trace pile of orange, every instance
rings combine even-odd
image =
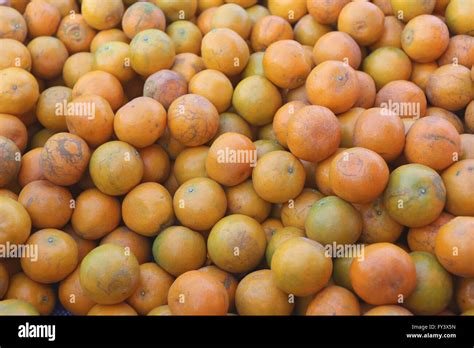
[[[0,2],[0,243],[7,252],[0,259],[0,315],[31,314],[50,315],[58,306],[75,315],[407,315],[474,315],[474,2],[466,0],[294,0],[122,0],[4,0]],[[20,255],[7,254],[14,247],[25,252]]]

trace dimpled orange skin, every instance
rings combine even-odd
[[[258,161],[256,166],[253,171],[252,176],[253,184],[257,194],[265,200],[272,203],[283,203],[298,196],[304,187],[306,174],[303,166],[299,160],[290,153],[282,151],[274,151],[265,155]]]
[[[361,314],[359,302],[355,295],[350,291],[342,287],[333,285],[327,287],[318,293],[309,304],[307,310],[306,315],[352,315],[357,316]]]
[[[355,125],[353,143],[354,146],[367,148],[377,153],[388,162],[395,160],[403,151],[405,144],[405,129],[402,121],[399,116],[381,108],[372,108],[363,112],[358,119]]]
[[[119,225],[121,217],[120,206],[120,202],[115,198],[104,194],[97,189],[94,188],[83,191],[76,199],[75,208],[71,219],[71,223],[75,233],[81,237],[88,240],[96,240],[106,235],[115,229]]]
[[[226,315],[229,307],[229,300],[227,292],[223,284],[213,276],[197,270],[193,270],[185,273],[179,276],[172,285],[168,293],[168,305],[171,311],[172,315]]]
[[[263,66],[266,77],[273,83],[279,87],[290,89],[296,88],[304,84],[306,78],[311,71],[311,67],[306,58],[304,51],[303,46],[296,41],[292,40],[281,40],[271,44],[265,51],[263,59]]]
[[[375,243],[364,248],[364,259],[354,258],[350,268],[350,277],[352,285],[356,294],[366,302],[373,305],[382,305],[397,304],[401,295],[405,299],[415,290],[416,284],[416,270],[415,265],[408,253],[395,245],[390,243]]]
[[[83,95],[76,98],[67,106],[73,108],[76,112],[68,113],[66,117],[66,121],[69,132],[78,136],[87,142],[90,147],[96,148],[106,142],[111,138],[113,133],[114,115],[109,103],[103,98],[97,95]],[[94,114],[89,116],[81,113],[81,105],[91,105]]]
[[[163,69],[155,73],[148,77],[145,83],[143,91],[143,95],[154,99],[163,105],[163,107],[167,110],[173,101],[179,97],[188,93],[188,85],[185,78],[179,73],[172,70]]]
[[[271,44],[277,41],[284,40],[293,40],[293,30],[291,26],[287,21],[280,17],[271,15],[269,16],[265,16],[259,19],[254,25],[252,29],[251,37],[251,41],[252,47],[255,52],[261,51],[265,51]]]
[[[26,70],[14,67],[0,70],[0,113],[10,114],[18,116],[27,112],[34,107],[40,95],[38,82],[33,75],[26,71]]]
[[[88,163],[91,156],[89,148],[86,142],[79,137],[69,133],[58,133],[49,138],[45,144],[41,153],[40,164],[42,172],[45,178],[55,184],[63,186],[68,186],[77,183],[81,178],[87,168]]]
[[[332,190],[340,197],[352,203],[369,203],[382,194],[388,182],[389,176],[389,170],[387,165],[381,156],[371,150],[358,147],[355,147],[344,151],[338,154],[332,161],[329,173],[330,183]]]
[[[346,62],[356,70],[361,64],[362,57],[360,48],[354,39],[348,34],[343,32],[335,31],[321,36],[314,46],[313,51],[313,58],[316,65],[328,60],[336,60]]]
[[[212,179],[225,186],[233,186],[243,182],[251,175],[252,169],[255,165],[256,157],[256,147],[249,138],[241,134],[230,132],[221,135],[214,141],[209,150],[206,160],[206,167],[207,175]],[[237,155],[240,153],[244,155],[240,159]]]
[[[217,110],[213,104],[206,98],[195,94],[187,94],[176,99],[170,106],[168,113],[168,127],[172,136],[181,143],[186,146],[197,146],[205,144],[215,136],[219,126],[219,115]]]
[[[75,241],[71,236],[62,231],[54,229],[44,229],[34,233],[25,244],[32,246],[37,244],[38,250],[38,259],[28,258],[21,258],[21,267],[28,277],[36,281],[47,284],[54,283],[62,280],[67,276],[74,271],[78,263],[78,249]]]
[[[312,70],[306,81],[306,89],[308,98],[313,104],[327,107],[336,114],[344,112],[350,109],[356,102],[359,96],[359,84],[355,70],[339,61],[325,61]]]
[[[234,76],[242,72],[247,64],[250,55],[248,46],[244,40],[236,33],[230,29],[224,28],[221,28],[212,30],[203,37],[201,48],[201,54],[206,68],[218,70],[229,76]]]
[[[453,125],[444,119],[434,116],[428,116],[420,119],[415,122],[410,129],[407,135],[405,150],[405,155],[409,163],[419,163],[430,167],[436,170],[442,170],[448,167],[460,157],[461,151],[461,140],[459,134]]]
[[[30,215],[33,226],[37,228],[61,228],[67,224],[72,214],[73,210],[71,206],[72,196],[68,189],[60,186],[55,185],[46,180],[32,181],[24,187],[20,193],[19,198],[19,202],[23,205]],[[49,213],[54,210],[54,214]]]
[[[474,203],[472,199],[474,192],[474,159],[469,159],[467,160],[462,160],[455,163],[442,173],[442,179],[445,184],[447,193],[446,210],[452,214],[459,216],[474,216]]]
[[[291,116],[287,125],[287,143],[290,150],[294,155],[301,159],[312,162],[319,162],[327,158],[335,152],[339,146],[341,141],[341,132],[340,125],[336,117],[332,111],[322,106],[313,105],[304,107]]]
[[[435,244],[435,254],[438,260],[447,271],[455,275],[466,278],[474,277],[474,226],[474,217],[468,216],[457,217],[441,227],[436,237]]]

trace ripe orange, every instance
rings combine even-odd
[[[371,316],[375,315],[376,316],[412,316],[413,314],[408,310],[403,307],[396,305],[384,305],[380,306],[376,306],[364,313],[364,315]]]
[[[253,218],[260,223],[266,219],[270,213],[271,209],[271,204],[258,196],[253,187],[251,179],[237,185],[226,188],[227,208],[229,214],[242,214]]]
[[[38,282],[48,284],[54,283],[62,280],[74,271],[78,263],[78,251],[77,244],[71,236],[62,231],[54,229],[43,229],[32,234],[26,243],[29,247],[36,246],[38,249],[38,259],[31,258],[22,258],[21,263],[22,269],[29,278]]]
[[[416,17],[424,14],[428,14],[432,13],[436,5],[437,0],[416,0],[412,1],[400,0],[391,0],[391,4],[394,15],[400,16],[398,17],[405,22],[407,22]]]
[[[293,40],[293,30],[291,26],[287,21],[280,17],[272,15],[268,16],[265,16],[261,18],[256,22],[252,28],[251,41],[252,47],[255,52],[261,51],[265,51],[271,44],[277,41],[284,40]]]
[[[203,35],[197,25],[189,21],[184,21],[180,20],[172,23],[167,27],[166,32],[174,43],[175,49],[176,54],[183,53],[189,53],[200,54],[201,48],[201,43]]]
[[[304,229],[305,222],[310,210],[312,205],[324,197],[325,196],[315,189],[305,188],[299,196],[287,203],[282,206],[281,215],[281,219],[284,226],[293,226],[302,229]]]
[[[351,66],[352,68],[357,69],[360,65],[362,59],[361,50],[356,41],[347,33],[340,31],[332,31],[334,32],[329,32],[320,37],[314,46],[313,51],[313,58],[316,65],[329,60],[334,60],[341,61]]]
[[[203,96],[213,103],[219,113],[226,111],[230,107],[233,93],[233,87],[231,81],[221,72],[217,70],[207,69],[196,74],[189,82],[189,92],[195,94]]]
[[[324,24],[336,24],[340,13],[344,6],[348,4],[351,0],[334,0],[329,2],[324,0],[307,0],[307,6],[309,14],[319,23]]]
[[[291,226],[282,227],[278,228],[272,233],[271,237],[268,242],[265,254],[266,261],[268,266],[270,266],[274,254],[278,247],[288,240],[292,238],[299,237],[305,237],[304,226],[301,228]]]
[[[0,243],[5,244],[9,242],[13,244],[20,244],[25,242],[29,237],[31,230],[31,219],[27,211],[20,202],[7,197],[1,196],[0,199],[0,217],[3,222],[0,228]]]
[[[211,20],[211,29],[223,28],[227,28],[232,30],[241,36],[244,40],[249,38],[250,32],[252,28],[252,24],[249,16],[245,9],[240,6],[236,4],[231,3],[227,3],[218,7],[214,13]]]
[[[274,116],[272,125],[275,134],[279,143],[285,147],[288,148],[287,139],[288,133],[287,128],[289,119],[298,111],[307,105],[303,102],[296,100],[298,101],[291,101],[285,104],[278,109]]]
[[[58,290],[58,296],[62,306],[68,311],[75,315],[85,315],[95,306],[95,302],[88,298],[84,292],[80,283],[80,265],[70,275],[60,282]]]
[[[7,6],[2,6],[0,9],[0,38],[7,38],[17,40],[21,42],[25,41],[27,34],[27,25],[25,20],[21,13],[15,9]]]
[[[472,35],[474,28],[471,19],[474,12],[474,6],[471,2],[467,1],[457,0],[453,0],[447,5],[445,15],[447,24],[451,31],[456,34],[463,34]]]
[[[35,76],[45,79],[52,79],[59,76],[62,72],[63,67],[69,55],[66,47],[59,39],[48,36],[41,36],[30,41],[27,47],[30,52],[32,59],[32,71]]]
[[[395,16],[390,15],[384,18],[384,29],[382,34],[379,39],[370,46],[371,51],[381,47],[391,46],[392,47],[402,48],[401,43],[401,38],[402,32],[405,26],[406,25]],[[385,0],[389,2],[391,0]]]
[[[360,1],[349,3],[342,8],[338,17],[338,30],[345,32],[352,36],[359,45],[366,46],[370,45],[377,41],[382,35],[384,28],[384,14],[380,8],[370,2]]]
[[[150,97],[161,103],[163,107],[167,110],[173,101],[179,97],[187,94],[188,90],[186,79],[177,72],[171,70],[163,69],[153,74],[146,79],[143,89],[143,95],[146,97]]]
[[[2,55],[0,58],[0,70],[5,68],[16,67],[24,69],[30,72],[32,63],[32,59],[29,51],[25,45],[18,41],[13,39],[0,39],[0,44],[3,50]]]
[[[359,302],[354,294],[348,290],[342,287],[332,285],[325,288],[314,297],[309,304],[307,310],[306,315],[360,315],[360,307]]]
[[[62,77],[67,87],[73,88],[75,84],[79,79],[79,78],[92,70],[93,58],[93,54],[89,52],[80,52],[70,56],[64,64],[63,68]]]
[[[235,296],[238,283],[237,279],[231,274],[222,270],[215,266],[207,266],[199,269],[198,271],[209,274],[219,281],[223,284],[228,294],[229,302],[229,311],[233,311],[235,308]]]
[[[446,206],[446,210],[452,214],[459,216],[474,216],[474,205],[471,198],[474,191],[473,177],[474,163],[474,159],[467,160],[462,160],[452,165],[442,173],[442,178],[446,188],[447,195]]]
[[[281,17],[288,21],[292,24],[296,22],[307,13],[306,0],[268,0],[267,7],[271,14]]]
[[[138,2],[131,5],[125,12],[122,18],[122,27],[125,34],[132,40],[139,32],[149,29],[158,29],[164,32],[166,24],[166,20],[163,11],[152,3],[148,2]]]
[[[474,63],[474,37],[467,35],[456,35],[449,39],[449,43],[447,48],[439,59],[438,62],[440,66],[452,63],[457,63],[467,67],[467,68],[471,67]]]
[[[98,304],[94,305],[91,309],[87,314],[89,316],[134,316],[138,313],[129,305],[123,302],[115,304],[110,305]]]
[[[13,67],[0,70],[0,113],[12,114],[18,116],[30,111],[35,105],[39,97],[39,85],[33,75],[23,69]]]
[[[196,13],[198,4],[198,0],[175,0],[171,1],[167,0],[152,0],[164,13],[168,22],[173,22],[179,19],[189,20],[189,19],[193,18]]]
[[[129,44],[130,40],[121,29],[109,29],[105,30],[99,31],[92,41],[91,44],[90,49],[91,53],[95,53],[96,50],[103,44],[107,42],[116,41],[123,42]]]
[[[68,130],[66,119],[68,112],[67,105],[72,99],[72,91],[70,88],[59,86],[46,89],[42,92],[38,100],[36,107],[36,115],[39,122],[46,128],[58,132],[64,132]]]
[[[201,57],[192,53],[182,53],[176,55],[174,62],[171,68],[173,72],[174,71],[180,73],[184,78],[188,83],[196,73],[205,69],[204,61]]]
[[[122,0],[112,0],[105,2],[107,3],[100,4],[92,0],[82,0],[81,12],[87,23],[92,27],[98,30],[102,30],[109,29],[113,28],[120,23],[122,17],[124,12],[124,6]]]
[[[63,18],[58,27],[57,36],[64,44],[71,55],[72,54],[79,52],[89,51],[92,42],[97,32],[89,26],[82,15],[76,14],[73,16],[69,14]]]
[[[17,176],[20,170],[21,162],[21,153],[19,149],[15,143],[11,140],[3,136],[0,136],[0,157],[2,161],[0,165],[0,187],[4,187],[12,182]]]

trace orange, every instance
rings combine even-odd
[[[78,136],[68,133],[57,133],[48,139],[43,148],[40,159],[40,164],[41,170],[45,178],[55,184],[64,186],[68,186],[77,183],[81,178],[87,168],[90,157],[90,151],[87,143]]]
[[[174,62],[171,68],[174,71],[180,73],[184,78],[188,83],[196,73],[205,69],[204,61],[201,57],[196,55],[192,53],[182,53],[176,55]]]
[[[296,41],[303,45],[307,45],[313,47],[320,37],[327,33],[331,30],[330,26],[322,24],[319,21],[315,20],[311,14],[307,14],[300,19],[294,26],[294,37]]]
[[[392,161],[399,157],[403,151],[405,144],[405,131],[403,123],[398,115],[394,114],[390,110],[382,108],[372,108],[362,112],[358,118],[355,125],[353,135],[353,145],[357,147],[361,147],[369,149],[379,154],[382,158],[388,162]]]
[[[140,273],[139,284],[135,291],[126,301],[141,315],[146,315],[153,309],[159,306],[164,305],[167,303],[168,292],[174,280],[172,276],[171,276],[154,263],[145,263],[140,266]]]
[[[375,105],[393,113],[403,118],[408,118],[417,119],[426,115],[426,108],[427,104],[426,97],[422,89],[414,84],[413,82],[407,81],[393,81],[388,83],[379,90],[376,96]]]
[[[291,26],[287,21],[280,17],[272,15],[269,16],[265,16],[261,18],[256,22],[252,28],[251,41],[252,47],[254,51],[264,51],[273,43],[277,41],[284,40],[293,40],[293,30]]]
[[[439,313],[448,306],[452,298],[453,292],[453,280],[451,275],[443,268],[434,255],[426,252],[413,252],[410,255],[415,264],[416,270],[417,285],[413,293],[406,299],[405,306],[412,312],[417,315],[434,315]]]
[[[270,238],[275,234],[277,230],[284,227],[280,220],[279,220],[275,218],[269,218],[261,224],[266,236],[267,243],[268,242],[272,239]]]
[[[149,29],[157,29],[165,31],[166,21],[163,11],[152,3],[146,2],[137,2],[127,8],[122,18],[122,27],[125,34],[132,40],[139,32]]]
[[[153,74],[146,79],[143,89],[143,95],[146,97],[150,97],[161,103],[164,108],[168,109],[172,102],[180,96],[187,94],[188,90],[188,86],[185,78],[177,72],[171,70],[163,69]]]
[[[84,291],[87,297],[100,304],[116,304],[123,301],[132,295],[138,286],[140,277],[140,267],[134,255],[126,252],[126,249],[120,246],[111,244],[104,244],[94,249],[84,258],[80,267],[80,284]]]
[[[474,37],[467,35],[457,35],[449,38],[449,43],[447,48],[437,62],[440,66],[452,63],[457,63],[467,67],[467,68],[471,67],[474,63]]]
[[[407,22],[416,17],[424,14],[428,14],[432,13],[435,7],[437,0],[391,0],[391,4],[394,15],[405,22]]]
[[[75,315],[86,315],[96,303],[90,299],[85,295],[84,291],[81,286],[80,281],[80,266],[67,277],[63,280],[61,282],[58,289],[58,296],[62,306],[68,311]]]
[[[337,118],[340,124],[341,132],[341,142],[340,146],[345,148],[345,147],[349,148],[354,146],[353,143],[353,138],[355,126],[358,119],[362,114],[366,110],[361,107],[354,107],[343,113],[339,114]],[[375,92],[374,94],[374,100],[375,98]]]
[[[52,36],[55,34],[61,19],[61,15],[58,9],[54,6],[43,0],[32,0],[27,6],[24,13],[24,17],[27,25],[29,36],[33,38],[41,36]]]
[[[17,176],[20,170],[21,162],[21,153],[19,149],[15,143],[11,140],[3,136],[0,136],[0,157],[2,161],[0,167],[0,187],[3,187],[12,182]]]
[[[223,284],[213,276],[200,271],[190,271],[179,276],[171,286],[168,295],[168,305],[173,315],[225,315],[229,307],[229,301],[227,292]]]
[[[232,273],[239,273],[251,271],[256,268],[264,256],[266,244],[266,238],[262,227],[255,219],[241,214],[234,214],[225,217],[215,224],[210,233],[207,242],[208,253],[211,259],[219,268]]]
[[[333,31],[325,34],[320,37],[315,44],[313,50],[313,58],[316,65],[329,60],[338,60],[350,65],[352,68],[357,69],[361,63],[362,57],[360,48],[355,40],[351,36],[344,32],[340,31]]]
[[[267,218],[271,210],[271,204],[258,196],[253,187],[251,179],[240,184],[226,188],[226,193],[228,214],[242,214],[253,218],[261,223]]]
[[[166,111],[162,105],[154,99],[147,97],[139,97],[122,106],[117,112],[114,119],[114,130],[116,135],[119,140],[126,142],[137,148],[143,148],[154,144],[164,133],[166,125]],[[131,131],[131,129],[136,129],[136,132]]]
[[[86,52],[81,52],[72,55],[68,58],[64,64],[63,68],[63,72],[62,76],[66,86],[72,89],[79,79],[79,78],[92,70],[92,66],[94,57],[92,53]]]
[[[173,42],[167,34],[157,29],[148,29],[138,33],[133,39],[130,45],[130,59],[131,67],[139,74],[147,77],[160,70],[171,68],[175,57],[175,47]]]
[[[63,67],[69,55],[65,45],[57,38],[46,36],[41,36],[30,41],[27,47],[30,52],[32,59],[32,72],[37,77],[45,79],[52,79],[59,76],[62,72]]]
[[[135,77],[135,73],[130,64],[130,47],[128,44],[121,42],[115,42],[113,41],[105,43],[98,47],[94,54],[94,58],[92,66],[92,70],[96,70],[108,72],[117,78],[120,82],[124,83],[130,81]]]
[[[188,228],[180,226],[173,226],[165,229],[157,236],[153,243],[153,256],[156,263],[167,272],[176,277],[186,272],[200,268],[204,263],[206,259],[206,244],[202,235],[198,232],[193,231]]]
[[[317,242],[303,237],[297,237],[289,239],[279,246],[273,255],[271,265],[271,270],[277,287],[287,293],[297,296],[306,296],[314,294],[323,288],[328,282],[332,272],[333,267],[331,258],[325,255],[325,251],[323,246]]]
[[[90,189],[82,192],[77,198],[75,204],[75,208],[71,218],[72,226],[76,234],[85,239],[92,240],[98,239],[106,235],[115,229],[119,225],[121,217],[119,201],[115,198],[102,193],[96,189]]]
[[[413,314],[408,310],[403,307],[395,305],[384,305],[380,306],[376,306],[364,313],[364,315],[371,316],[373,315],[378,316],[412,316]]]
[[[472,236],[474,232],[474,217],[457,217],[441,227],[436,237],[435,244],[435,254],[438,260],[447,271],[455,275],[466,278],[474,276],[474,264],[472,261],[473,255],[472,251],[474,246]]]
[[[207,143],[217,133],[219,122],[219,116],[217,110],[213,104],[206,98],[196,94],[187,94],[176,99],[170,106],[168,112],[168,125],[171,135],[182,144],[188,146],[198,146]]]
[[[201,43],[203,35],[197,25],[189,21],[184,21],[180,20],[172,23],[167,27],[166,32],[173,42],[175,47],[176,54],[183,53],[189,53],[200,54],[201,48]]]
[[[144,183],[137,186],[126,195],[123,201],[122,208],[122,213],[123,219],[127,227],[140,234],[146,236],[153,236],[157,234],[164,228],[170,225],[174,222],[174,217],[172,205],[172,197],[163,186],[157,183]]]
[[[126,252],[132,253],[136,258],[139,264],[143,264],[151,260],[151,240],[148,238],[132,231],[126,227],[119,227],[108,234],[100,240],[100,245],[107,244],[114,244],[125,248]]]
[[[65,119],[69,132],[78,136],[88,143],[89,147],[96,148],[108,141],[112,137],[114,125],[114,113],[108,101],[101,96],[89,94],[85,94],[76,98],[67,104],[67,111]]]
[[[244,39],[248,39],[252,26],[252,24],[249,16],[245,9],[240,6],[236,4],[231,3],[227,3],[218,7],[214,13],[211,20],[211,29],[223,28],[227,28],[232,30],[238,34]]]
[[[31,231],[31,219],[27,211],[20,202],[8,197],[0,196],[0,216],[2,223],[0,227],[0,243],[4,246],[7,242],[14,244],[23,244],[28,238]]]
[[[28,277],[38,282],[48,284],[54,283],[62,280],[67,276],[74,271],[78,263],[78,251],[77,244],[71,236],[62,231],[54,229],[43,229],[32,234],[26,243],[30,248],[34,246],[38,247],[38,256],[37,260],[31,257],[21,259],[21,265],[23,270]]]
[[[338,30],[347,33],[352,36],[359,45],[366,46],[370,45],[377,41],[382,35],[384,28],[384,14],[380,8],[369,2],[359,1],[361,2],[351,2],[344,6],[339,15],[337,25],[338,23]]]
[[[199,28],[203,35],[205,35],[212,30],[211,24],[214,13],[216,12],[218,8],[217,6],[213,6],[208,8],[201,12],[197,18],[196,24],[197,24]],[[223,2],[223,1],[219,4],[220,6]]]
[[[144,167],[144,171],[142,179],[142,182],[154,182],[163,183],[169,176],[171,167],[170,162],[168,155],[164,149],[158,144],[155,144],[145,148],[139,149],[140,156],[143,162]]]
[[[187,148],[180,153],[177,157],[174,164],[173,169],[176,179],[180,185],[187,181],[187,180],[199,177],[207,177],[206,166],[206,159],[208,155],[209,149],[207,146],[200,146],[198,147]]]
[[[303,107],[290,117],[287,126],[287,144],[291,152],[296,156],[301,159],[312,162],[319,162],[327,158],[337,150],[341,140],[341,132],[340,125],[336,117],[331,110],[322,106],[312,105]]]
[[[469,69],[461,65],[455,65],[449,64],[440,67],[431,74],[426,87],[426,94],[430,103],[434,106],[440,107],[452,111],[456,111],[465,107],[472,99],[473,87]]]
[[[426,63],[433,62],[441,56],[448,46],[449,40],[449,30],[442,20],[435,16],[431,15],[421,15],[410,20],[405,27],[401,35],[401,44],[403,49],[412,60],[421,63]]]
[[[376,243],[365,247],[363,259],[359,258],[354,258],[350,268],[350,277],[352,285],[356,294],[369,304],[380,305],[396,304],[406,300],[414,291],[417,283],[416,278],[416,269],[415,264],[409,255],[402,249],[390,243]]]
[[[124,6],[122,0],[111,0],[106,3],[100,4],[92,0],[82,0],[81,12],[87,23],[92,27],[98,30],[102,30],[109,29],[113,28],[119,24],[123,15],[124,11]]]
[[[77,245],[78,249],[78,264],[81,264],[80,263],[85,256],[86,255],[93,249],[98,245],[97,241],[88,240],[84,239],[81,237],[75,232],[70,224],[67,224],[63,229],[63,231],[70,235],[73,238]]]
[[[36,106],[36,113],[38,121],[46,128],[58,132],[63,132],[68,130],[66,119],[68,112],[67,104],[72,101],[72,89],[66,87],[58,86],[56,87],[52,87],[45,90],[41,93]]]
[[[342,287],[332,285],[325,288],[317,294],[310,302],[307,309],[306,315],[349,315],[353,316],[361,315],[359,301],[353,293]]]
[[[309,14],[319,23],[324,24],[336,24],[340,13],[344,6],[350,2],[350,0],[335,0],[331,1],[321,0],[307,0],[307,6]]]
[[[252,177],[254,188],[258,195],[268,202],[275,203],[283,203],[298,196],[301,192],[305,183],[305,169],[299,160],[293,154],[283,151],[273,151],[262,157],[258,162],[252,173]]]
[[[175,0],[171,1],[167,0],[154,0],[153,2],[163,11],[165,15],[168,22],[173,22],[179,19],[183,20],[187,20],[192,18],[196,13],[198,4],[198,0]]]
[[[274,84],[281,88],[292,89],[300,86],[304,84],[307,77],[311,70],[311,67],[306,58],[303,46],[295,40],[280,40],[269,45],[265,52],[263,59],[263,66],[266,77]]]
[[[103,44],[107,42],[116,41],[123,42],[128,44],[130,41],[129,39],[122,30],[118,29],[107,29],[109,30],[105,30],[99,31],[92,41],[90,47],[90,49],[91,53],[95,53],[96,50]]]
[[[268,0],[267,7],[271,14],[281,17],[288,21],[292,24],[296,22],[307,13],[306,0]]]
[[[465,34],[473,36],[474,27],[471,19],[474,13],[474,6],[471,2],[467,1],[459,0],[451,0],[446,9],[445,15],[447,24],[452,33],[459,34]]]
[[[474,278],[460,278],[458,281],[455,296],[457,305],[461,311],[465,311],[470,310],[474,308],[474,303],[473,288],[474,284],[473,280]]]
[[[442,170],[448,167],[459,158],[461,151],[461,142],[459,134],[453,125],[444,119],[434,116],[427,116],[416,121],[412,126],[407,134],[405,150],[404,153],[409,163],[419,163],[430,167],[436,170]]]
[[[446,199],[446,188],[439,174],[429,167],[419,164],[408,164],[399,167],[392,172],[384,195],[384,204],[387,209],[390,216],[396,221],[401,224],[412,228],[424,226],[429,224],[436,220],[444,208]]]
[[[68,189],[53,184],[46,180],[34,181],[26,185],[19,194],[19,201],[26,209],[31,218],[33,226],[39,229],[44,228],[61,228],[67,224],[71,217],[73,211],[72,196]],[[54,210],[54,214],[49,213]]]
[[[272,271],[268,270],[260,270],[249,274],[240,281],[236,293],[236,304],[238,315],[290,315],[295,303],[290,301],[290,297],[276,286],[273,276]]]
[[[229,132],[221,135],[213,142],[209,150],[205,163],[207,175],[212,179],[221,184],[227,186],[233,186],[243,182],[251,175],[252,169],[255,165],[257,161],[257,155],[255,146],[249,138],[241,134]]]
[[[202,41],[201,50],[201,54],[206,68],[220,71],[229,76],[234,76],[243,71],[249,59],[249,48],[245,41],[236,33],[230,29],[226,28],[220,28],[212,30],[205,35]]]
[[[89,169],[92,180],[98,189],[107,195],[118,196],[126,194],[138,184],[142,179],[144,169],[142,160],[137,150],[125,142],[117,141],[112,141],[104,144],[95,150],[91,157]]]
[[[89,316],[136,316],[137,312],[129,305],[123,302],[116,304],[108,305],[98,304],[94,305],[91,309],[87,314]]]
[[[273,255],[279,246],[283,244],[286,241],[292,238],[299,237],[305,237],[304,227],[303,225],[303,229],[291,226],[287,226],[276,229],[271,236],[270,240],[268,241],[266,250],[265,255],[267,265],[271,265]]]
[[[17,40],[21,42],[25,41],[27,34],[27,25],[25,20],[21,13],[19,13],[16,9],[6,6],[2,6],[0,9],[0,38],[7,38]]]
[[[90,71],[79,78],[79,79],[74,86],[72,98],[74,99],[85,94],[94,94],[102,97],[108,101],[113,111],[118,110],[123,105],[124,93],[119,80],[113,75],[104,71]]]
[[[399,238],[403,231],[403,226],[390,217],[387,209],[384,204],[382,195],[371,203],[360,205],[356,205],[356,209],[361,213],[363,226],[360,238],[360,242],[371,244],[373,243],[386,242],[394,243]]]
[[[356,73],[350,66],[338,61],[329,60],[323,62],[314,68],[309,75],[306,81],[306,89],[309,101],[313,104],[327,107],[336,114],[344,112],[350,109],[355,103],[359,96],[359,85]]]
[[[237,279],[231,274],[222,270],[215,266],[207,266],[199,269],[198,271],[209,274],[221,282],[224,286],[228,294],[229,302],[229,311],[235,310],[235,296],[238,283]]]
[[[27,112],[34,107],[39,97],[39,86],[33,75],[22,69],[14,67],[0,70],[0,113],[3,113],[17,115],[21,115]]]
[[[264,52],[255,52],[250,55],[248,63],[246,67],[243,71],[241,75],[242,79],[255,75],[259,75],[263,77],[265,77],[263,66],[263,62]]]
[[[177,219],[185,226],[194,230],[203,231],[210,229],[218,221],[225,215],[227,204],[224,191],[218,183],[208,178],[195,178],[187,181],[178,188],[173,198],[173,206]]]
[[[232,104],[237,113],[243,117],[246,121],[255,126],[261,126],[271,123],[275,113],[282,104],[281,94],[277,88],[265,77],[257,75],[253,75],[241,80],[236,87],[232,99]]]
[[[473,174],[474,162],[473,158],[468,160],[462,160],[453,164],[442,173],[442,178],[445,185],[447,194],[446,207],[447,211],[454,215],[461,216],[474,216],[474,205],[471,198],[474,191]]]
[[[282,206],[281,215],[281,219],[284,226],[291,226],[299,228],[304,229],[306,219],[313,204],[315,203],[324,197],[320,192],[314,189],[306,188],[294,199],[290,201]]]
[[[12,276],[10,280],[8,291],[5,295],[5,299],[12,299],[25,301],[30,304],[42,315],[50,315],[54,308],[56,300],[54,291],[50,285],[42,284],[35,281],[29,278],[22,272],[20,272]]]
[[[335,194],[341,198],[353,203],[369,203],[376,199],[384,191],[389,179],[389,170],[387,165],[383,158],[375,152],[371,150],[359,147],[355,147],[344,151],[335,156],[331,164],[329,172],[330,185]]]
[[[298,101],[292,101],[285,104],[278,109],[274,116],[272,125],[275,134],[279,143],[285,147],[288,147],[287,141],[288,133],[288,123],[291,117],[301,109],[307,105],[305,103],[297,100]]]
[[[412,71],[412,63],[408,56],[400,49],[396,47],[381,47],[370,53],[363,61],[363,71],[370,75],[374,79],[377,89],[381,88],[389,82],[399,80],[408,80]]]
[[[233,93],[233,87],[231,81],[221,72],[217,70],[207,69],[196,74],[189,82],[189,92],[195,94],[203,96],[213,103],[219,113],[226,111],[230,107]]]
[[[47,0],[45,1],[56,7],[59,11],[61,15],[61,17],[64,17],[71,14],[71,10],[77,13],[79,12],[79,8],[75,0]],[[16,1],[14,0],[14,2],[22,2],[23,0]]]
[[[179,153],[183,151],[183,150],[187,147],[176,140],[171,134],[170,134],[168,126],[160,139],[158,140],[158,144],[162,146],[162,147],[167,153],[170,159],[175,160]]]
[[[0,58],[0,70],[11,67],[15,67],[22,68],[28,71],[31,71],[32,59],[29,50],[20,42],[16,40],[12,39],[0,39],[0,44],[3,50],[2,55]]]
[[[335,243],[340,244],[354,244],[360,237],[362,230],[362,218],[360,213],[349,203],[335,196],[329,196],[321,199],[314,203],[308,213],[305,223],[305,230],[307,237],[324,245]]]
[[[384,19],[384,29],[379,39],[370,46],[371,51],[381,47],[391,46],[392,47],[402,48],[401,42],[401,38],[402,32],[405,26],[404,23],[394,16],[386,16]],[[391,0],[385,0],[389,2]]]
[[[64,43],[70,54],[81,52],[89,51],[92,42],[97,32],[89,26],[82,15],[78,14],[74,14],[74,16],[70,15],[64,17],[58,26],[57,37]]]

